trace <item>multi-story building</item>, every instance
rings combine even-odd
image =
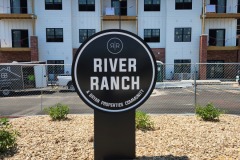
[[[74,55],[77,49],[86,38],[99,31],[109,29],[123,29],[137,34],[147,42],[154,52],[156,59],[168,64],[181,63],[227,63],[240,62],[240,55],[239,51],[240,47],[236,46],[237,28],[237,21],[240,17],[238,4],[239,0],[0,0],[0,63],[16,61],[44,61],[50,64],[71,64]],[[191,73],[193,69],[189,64],[189,68],[185,66],[183,70],[172,67],[166,69],[167,77],[172,73],[184,72]],[[70,66],[66,66],[55,70],[62,73],[70,72]],[[205,79],[207,76],[207,72],[200,72],[200,78]],[[214,69],[217,75],[225,73],[218,73],[220,69]]]

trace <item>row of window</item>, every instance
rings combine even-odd
[[[47,70],[48,76],[48,80],[50,81],[54,81],[58,80],[56,78],[58,74],[63,74],[65,73],[64,66],[64,60],[47,60],[47,64],[51,64],[53,65],[48,65]],[[171,78],[174,79],[179,79],[178,74],[187,73],[187,74],[192,73],[191,66],[191,59],[175,59],[174,62],[174,73]],[[225,62],[221,60],[213,60],[209,61],[206,62],[210,63],[216,63],[216,65],[207,65],[207,78],[223,78],[224,76],[224,66],[225,65],[221,64]],[[6,73],[2,73],[0,76],[2,78],[7,78],[7,74]],[[182,76],[184,76],[183,74]],[[57,64],[59,65],[56,65]]]
[[[29,46],[28,41],[28,30],[12,30],[12,46],[15,47],[27,47]],[[209,29],[209,45],[212,46],[225,46],[225,29]],[[46,42],[63,42],[63,28],[47,28],[46,31]],[[174,42],[191,42],[191,28],[175,28],[174,32],[175,30]],[[147,42],[160,42],[160,29],[144,29],[144,40]],[[96,33],[95,29],[79,29],[79,42],[82,43],[88,38],[94,34]]]
[[[95,0],[78,0],[78,5],[79,11],[95,11]],[[161,5],[161,0],[144,0],[144,11],[160,11]],[[62,0],[45,0],[45,9],[48,10],[62,10]],[[192,9],[192,0],[175,0],[175,9],[178,10]],[[111,5],[118,10],[120,10],[117,8],[121,8],[121,10],[125,8],[126,11],[127,0],[120,0],[122,1],[116,0],[111,0]]]
[[[10,0],[11,9],[11,13],[27,13],[27,0]],[[115,7],[115,13],[117,16],[120,12],[122,16],[127,14],[127,0],[111,0],[111,7]],[[78,5],[79,11],[95,11],[95,0],[78,0]],[[161,5],[161,0],[144,0],[144,11],[160,11]],[[62,0],[45,0],[45,9],[48,10],[62,10]],[[175,9],[178,10],[188,10],[192,9],[192,0],[175,0]],[[226,13],[226,10],[227,0],[210,0],[210,4],[216,6],[216,13]],[[238,8],[238,14],[240,11],[240,1],[238,1],[237,10]]]
[[[48,71],[47,69],[49,77],[47,78],[51,81],[52,79],[52,81],[56,80],[54,75],[57,74],[64,74],[64,65],[60,65],[60,64],[64,64],[64,60],[47,60],[47,64],[51,64],[53,65],[48,65]],[[176,59],[178,60],[174,60],[174,73],[191,73],[191,60],[189,59]],[[3,77],[6,75],[0,75]],[[57,64],[59,65],[56,65]]]
[[[63,42],[63,28],[47,28],[46,31],[46,41],[49,42]],[[95,29],[79,29],[79,42],[82,43],[89,37],[94,34],[96,33]]]
[[[191,28],[175,28],[175,31],[174,42],[191,42]],[[145,29],[144,32],[144,40],[147,42],[160,42],[160,29]]]
[[[63,42],[63,29],[61,28],[47,28],[46,31],[46,41],[49,42]],[[191,42],[191,28],[175,28],[175,42]],[[144,40],[147,42],[160,42],[160,29],[144,29]],[[96,33],[95,29],[79,29],[79,42],[82,43],[89,37]]]
[[[212,64],[207,65],[207,70],[206,68],[207,74],[207,78],[223,78],[224,76],[224,64],[221,64],[225,62],[222,60],[209,60],[211,61],[207,61],[207,63],[215,63],[215,65],[210,65]],[[173,80],[174,79],[177,78],[177,79],[179,78],[177,74],[188,73],[192,73],[191,68],[191,60],[189,59],[175,59],[174,62],[174,75],[172,75]],[[182,76],[184,76],[183,74]]]

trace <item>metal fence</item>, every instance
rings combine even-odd
[[[149,99],[140,107],[138,109],[148,113],[159,114],[191,114],[195,113],[195,105],[205,105],[208,103],[213,103],[215,107],[223,109],[229,114],[240,114],[240,86],[238,81],[240,72],[240,64],[213,63],[201,64],[187,64],[182,63],[176,64],[164,64],[158,63],[158,68],[157,81],[155,89]],[[71,80],[66,78],[71,74],[71,65],[59,64],[52,65],[46,64],[14,63],[9,63],[7,64],[0,64],[0,116],[11,116],[34,115],[44,114],[43,108],[48,107],[57,103],[62,103],[68,105],[70,108],[70,113],[80,114],[83,113],[93,113],[93,110],[82,102],[72,87]],[[58,85],[64,76],[66,80],[63,86]]]

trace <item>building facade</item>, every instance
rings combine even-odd
[[[112,29],[122,29],[127,30],[138,35],[146,41],[152,49],[156,59],[168,64],[185,63],[240,63],[240,57],[239,48],[236,42],[238,21],[240,17],[238,0],[0,0],[0,63],[16,61],[44,61],[49,64],[71,64],[74,55],[77,49],[86,38],[101,30]],[[181,72],[170,66],[166,69],[167,77],[172,73]],[[60,72],[66,73],[70,72],[70,67],[66,65]],[[200,72],[200,79],[206,79],[208,75],[204,72]],[[192,72],[194,68],[190,68],[183,72]],[[204,70],[204,67],[196,69]]]

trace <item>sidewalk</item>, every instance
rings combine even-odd
[[[155,86],[156,89],[167,88],[184,88],[190,87],[194,86],[192,84],[194,83],[190,82],[186,82],[179,81],[175,82],[157,82]]]
[[[195,82],[193,81],[195,80],[180,80],[182,81],[168,82],[157,82],[155,86],[156,89],[167,88],[182,88],[193,87]],[[222,82],[219,80],[196,80],[196,85],[233,85],[234,87],[238,87],[238,86],[237,82]]]

